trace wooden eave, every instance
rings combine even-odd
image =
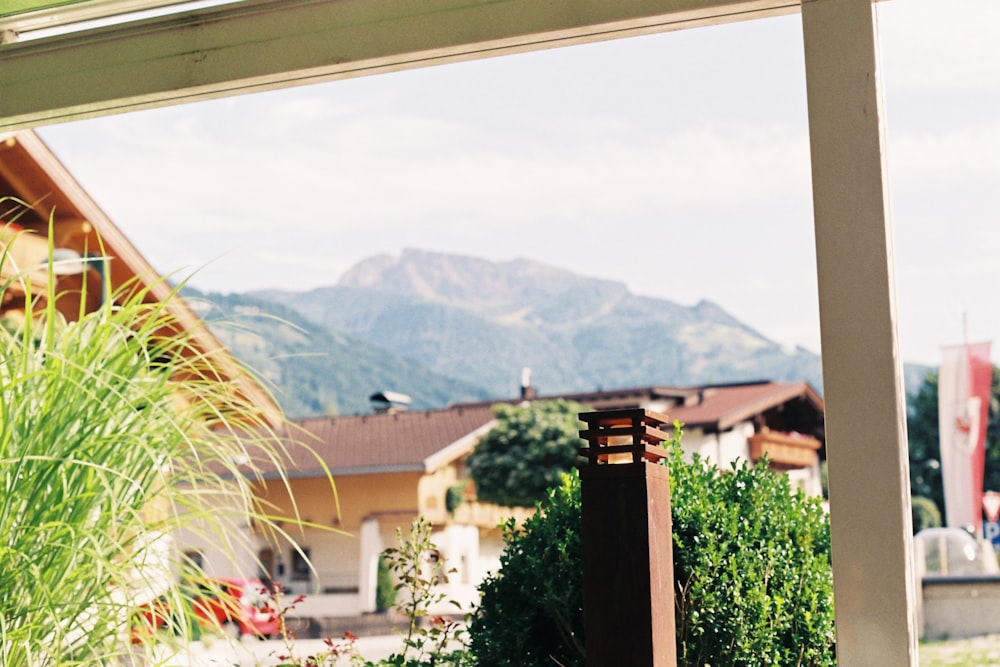
[[[170,316],[190,335],[196,352],[210,362],[212,368],[222,379],[234,382],[239,392],[262,412],[269,423],[280,423],[280,409],[268,393],[253,380],[181,298],[171,298],[172,287],[146,260],[121,231],[90,197],[39,137],[32,130],[0,134],[0,186],[11,190],[0,194],[17,197],[31,208],[15,211],[11,201],[0,204],[0,217],[12,213],[18,216],[15,222],[47,239],[50,215],[54,246],[74,249],[84,255],[96,254],[112,258],[106,263],[111,293],[136,282],[149,289],[147,300],[167,303]]]
[[[711,428],[717,431],[726,431],[769,410],[787,403],[798,398],[805,400],[822,416],[824,408],[822,399],[808,383],[799,383],[781,388],[770,394],[754,401],[748,402],[720,415],[716,421],[702,424],[690,424]]]
[[[786,470],[806,468],[817,464],[819,460],[818,450],[822,447],[820,441],[810,436],[799,434],[786,433],[764,430],[749,437],[750,451],[750,457],[755,463],[767,455],[770,468],[781,470]]]

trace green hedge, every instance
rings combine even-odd
[[[827,518],[818,499],[808,498],[790,487],[785,476],[761,466],[736,465],[723,473],[702,459],[684,460],[679,445],[674,444],[667,462],[671,473],[675,576],[678,665],[694,667],[729,665],[782,665],[822,666],[835,665],[829,530]],[[580,537],[580,482],[574,473],[549,494],[548,501],[520,531],[508,523],[504,528],[506,547],[499,572],[481,584],[482,601],[470,628],[471,651],[483,666],[583,665],[582,548]]]

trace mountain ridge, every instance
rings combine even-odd
[[[688,307],[667,299],[632,294],[624,283],[584,276],[525,258],[502,262],[425,250],[406,249],[398,255],[382,254],[358,262],[333,285],[302,291],[275,289],[232,294],[197,295],[208,304],[206,321],[237,358],[261,371],[276,387],[279,401],[292,417],[370,412],[368,395],[386,389],[412,395],[414,409],[442,408],[455,402],[510,399],[519,396],[521,368],[530,367],[538,396],[641,386],[714,384],[756,381],[806,381],[822,393],[822,373],[819,355],[802,347],[778,343],[743,323],[708,298]],[[223,326],[228,315],[242,310],[255,314],[250,324],[235,333]],[[909,392],[918,388],[927,367],[906,364],[904,379]]]
[[[282,304],[239,293],[206,293],[184,287],[183,296],[223,344],[266,385],[286,413],[291,417],[328,416],[365,413],[371,410],[370,395],[391,389],[414,397],[413,409],[434,409],[458,400],[487,400],[490,396],[486,390],[436,373],[341,332],[323,329]]]
[[[258,290],[251,293],[255,298],[280,302],[317,325],[367,341],[405,359],[487,390],[495,398],[517,396],[520,368],[531,367],[541,390],[550,393],[589,391],[599,387],[705,383],[760,380],[806,380],[821,389],[820,356],[807,350],[777,343],[738,320],[708,298],[688,307],[670,300],[632,294],[623,283],[579,275],[530,260],[497,261],[408,248],[398,255],[378,255],[355,264],[335,285],[298,292],[283,290]]]

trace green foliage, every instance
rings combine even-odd
[[[531,506],[545,498],[549,489],[559,485],[563,474],[573,469],[581,442],[577,433],[582,425],[576,416],[586,408],[577,403],[560,400],[537,402],[517,406],[497,405],[494,409],[499,423],[479,441],[467,464],[469,472],[475,483],[479,500],[506,506]]]
[[[936,506],[940,515],[944,515],[944,498],[940,459],[938,399],[938,374],[932,372],[927,374],[918,392],[909,398],[907,416],[911,498],[922,497],[930,498]],[[993,371],[986,437],[984,476],[984,490],[1000,490],[1000,368],[994,367]]]
[[[39,291],[17,277],[0,287],[0,296],[14,284],[22,284],[39,309],[21,321],[9,317],[0,329],[0,662],[7,667],[110,663],[123,654],[147,651],[152,642],[130,647],[130,629],[143,605],[165,604],[171,611],[185,608],[184,592],[172,585],[177,562],[168,549],[169,535],[182,528],[213,536],[252,519],[261,529],[277,528],[253,500],[253,479],[237,466],[251,451],[274,461],[283,459],[260,411],[216,373],[210,353],[195,345],[174,315],[173,295],[159,302],[140,284],[127,284],[92,313],[78,313],[76,321],[66,321],[55,307],[56,276],[51,272]],[[172,629],[185,634],[188,624],[177,622]]]
[[[293,638],[285,628],[284,621],[287,614],[304,596],[285,607],[280,602],[280,588],[275,589],[273,605],[282,620],[282,634],[287,652],[279,658],[283,667],[316,667],[341,664],[340,658],[347,657],[353,667],[473,667],[471,656],[462,646],[465,631],[463,623],[441,615],[428,618],[431,608],[444,603],[459,607],[458,603],[448,600],[437,585],[447,582],[447,576],[437,550],[431,539],[431,524],[421,517],[412,522],[407,535],[397,528],[398,547],[387,549],[382,556],[388,569],[396,578],[395,590],[402,594],[395,607],[408,618],[408,627],[402,635],[403,650],[379,661],[368,661],[358,654],[355,645],[356,637],[348,632],[342,640],[325,639],[323,648],[319,652],[303,657],[296,657]]]
[[[466,484],[455,485],[448,488],[446,493],[445,502],[446,510],[452,515],[458,507],[465,502],[465,492]]]
[[[566,474],[560,485],[549,490],[546,502],[519,529],[511,518],[503,527],[505,549],[501,557],[500,570],[486,579],[480,586],[482,598],[470,626],[470,650],[481,665],[521,667],[583,664],[582,552],[580,518],[581,514],[580,482],[577,474]]]
[[[818,501],[791,489],[784,476],[760,466],[737,465],[723,474],[699,457],[685,463],[679,444],[673,444],[668,461],[671,475],[675,576],[678,665],[693,667],[708,665],[834,665],[832,587],[828,521]],[[583,618],[580,602],[582,546],[580,540],[580,482],[568,479],[521,531],[508,523],[505,532],[506,547],[499,572],[481,585],[482,601],[470,628],[470,650],[483,665],[530,667],[557,664],[582,666]]]
[[[404,665],[408,667],[427,665],[439,665],[443,667],[459,667],[468,664],[468,654],[462,649],[453,650],[450,645],[461,640],[465,631],[460,623],[440,615],[432,617],[429,624],[422,623],[432,607],[449,601],[436,585],[447,582],[447,574],[439,553],[430,538],[431,524],[422,517],[413,521],[407,536],[397,529],[398,547],[387,549],[385,553],[389,567],[398,582],[396,588],[402,594],[396,606],[408,618],[408,627],[404,636],[402,653],[392,655],[385,663],[362,663],[367,667],[379,665]],[[459,605],[452,601],[452,605],[459,609]]]
[[[913,496],[911,499],[911,511],[913,532],[917,533],[927,528],[941,527],[942,523],[942,515],[932,499],[920,496]]]
[[[397,595],[397,590],[391,574],[389,562],[386,554],[381,554],[378,560],[377,569],[376,596],[376,610],[381,611],[388,610],[394,606]]]
[[[911,498],[921,497],[930,498],[942,515],[944,506],[942,481],[940,466],[940,451],[938,417],[938,377],[936,373],[928,373],[918,392],[908,400],[907,425],[909,456]]]
[[[791,489],[786,477],[761,465],[736,464],[724,474],[697,456],[689,463],[684,462],[679,446],[670,452],[674,549],[674,572],[679,592],[676,598],[679,665],[835,665],[829,523],[818,500]]]

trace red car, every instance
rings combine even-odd
[[[233,637],[248,635],[264,638],[280,635],[280,619],[265,585],[259,579],[216,578],[198,585],[199,591],[192,602],[193,614],[202,627],[219,629]],[[135,615],[132,627],[132,643],[141,643],[152,634],[163,629],[171,618],[171,611],[166,597],[162,597],[151,603],[143,606]]]
[[[266,587],[259,579],[218,578],[200,587],[204,594],[193,601],[194,615],[208,625],[215,626],[234,636],[250,635],[264,638],[280,634],[280,621]]]

